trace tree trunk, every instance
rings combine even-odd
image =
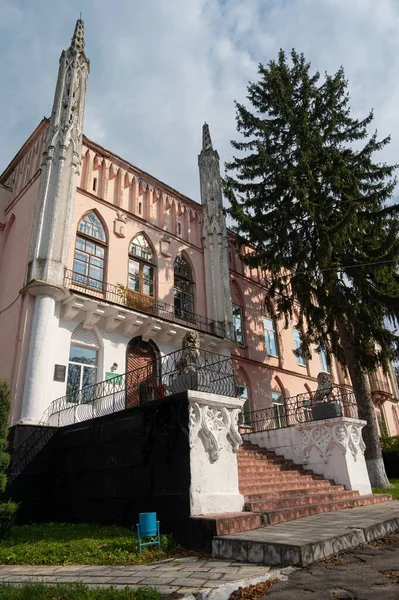
[[[366,421],[367,423],[363,430],[363,438],[366,446],[365,453],[365,458],[371,485],[372,487],[381,488],[391,487],[385,471],[382,455],[377,422],[375,410],[368,378],[356,359],[355,348],[353,337],[346,323],[342,320],[337,322],[337,326],[357,403],[359,418]]]

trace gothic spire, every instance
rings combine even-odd
[[[204,151],[209,150],[213,150],[213,147],[210,132],[209,125],[205,122],[203,126],[203,135],[202,150]]]
[[[84,52],[84,22],[80,17],[77,21],[71,43],[71,47],[77,52]]]

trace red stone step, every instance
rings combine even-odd
[[[349,499],[319,504],[313,504],[282,509],[277,509],[268,511],[262,514],[264,519],[269,525],[273,525],[284,522],[293,520],[307,516],[344,509],[370,505],[393,499],[389,494],[373,495],[360,496],[357,498]]]
[[[256,485],[240,485],[240,492],[245,495],[246,494],[259,493],[272,491],[279,490],[295,490],[303,488],[310,489],[331,488],[331,482],[324,480],[319,480],[317,481],[312,481],[310,482],[302,481],[286,483],[274,483],[268,484],[267,481],[263,481]]]
[[[307,482],[322,481],[322,478],[314,478],[311,474],[299,473],[295,471],[290,471],[288,472],[284,472],[280,474],[273,474],[267,477],[268,483],[301,482]],[[249,485],[258,483],[260,478],[258,475],[258,477],[253,474],[246,474],[242,476],[240,474],[240,483],[243,485]]]
[[[227,535],[259,528],[263,526],[262,517],[261,513],[242,512],[237,513],[215,514],[204,515],[206,516],[191,517],[191,519],[204,522],[211,526],[215,535]]]
[[[279,490],[270,492],[265,492],[258,494],[246,494],[244,497],[246,502],[255,502],[265,500],[273,499],[284,498],[288,495],[291,497],[299,497],[311,494],[312,493],[327,493],[331,490],[333,492],[344,491],[345,487],[342,485],[330,485],[330,487],[313,489],[314,488],[302,488],[293,490],[289,489]]]
[[[287,497],[257,501],[246,502],[246,507],[252,512],[263,512],[308,505],[321,504],[337,502],[360,497],[358,491],[339,491],[337,492],[330,492],[305,495],[301,497],[296,496],[292,497]]]

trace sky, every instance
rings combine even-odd
[[[197,157],[200,150],[203,122],[209,122],[214,146],[218,150],[222,164],[234,155],[229,141],[236,138],[234,100],[245,102],[248,82],[256,81],[258,62],[265,64],[276,57],[280,48],[302,52],[315,70],[333,73],[343,64],[348,79],[353,115],[362,118],[373,107],[375,114],[374,126],[381,137],[391,134],[392,142],[379,157],[391,163],[399,162],[399,0],[112,0],[0,0],[0,172],[4,169],[43,116],[50,115],[61,50],[69,45],[76,21],[81,11],[85,26],[86,53],[91,62],[84,125],[84,132],[88,137],[199,202],[199,187]]]

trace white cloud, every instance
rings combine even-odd
[[[258,62],[266,63],[276,56],[280,46],[289,51],[293,47],[303,52],[316,70],[333,72],[343,64],[350,82],[351,104],[355,114],[364,115],[372,106],[375,111],[375,124],[381,136],[392,132],[392,144],[384,153],[384,159],[395,163],[399,156],[399,81],[399,5],[395,0],[267,0],[150,0],[143,2],[94,0],[61,2],[35,0],[35,4],[0,0],[0,45],[2,53],[0,76],[3,83],[0,118],[0,169],[6,164],[43,115],[50,112],[60,52],[69,42],[76,19],[82,9],[86,27],[86,50],[91,62],[84,132],[90,137],[176,188],[198,200],[197,155],[200,149],[202,122],[209,122],[214,143],[223,161],[231,157],[230,139],[236,137],[233,99],[245,100],[247,82],[255,80]]]

